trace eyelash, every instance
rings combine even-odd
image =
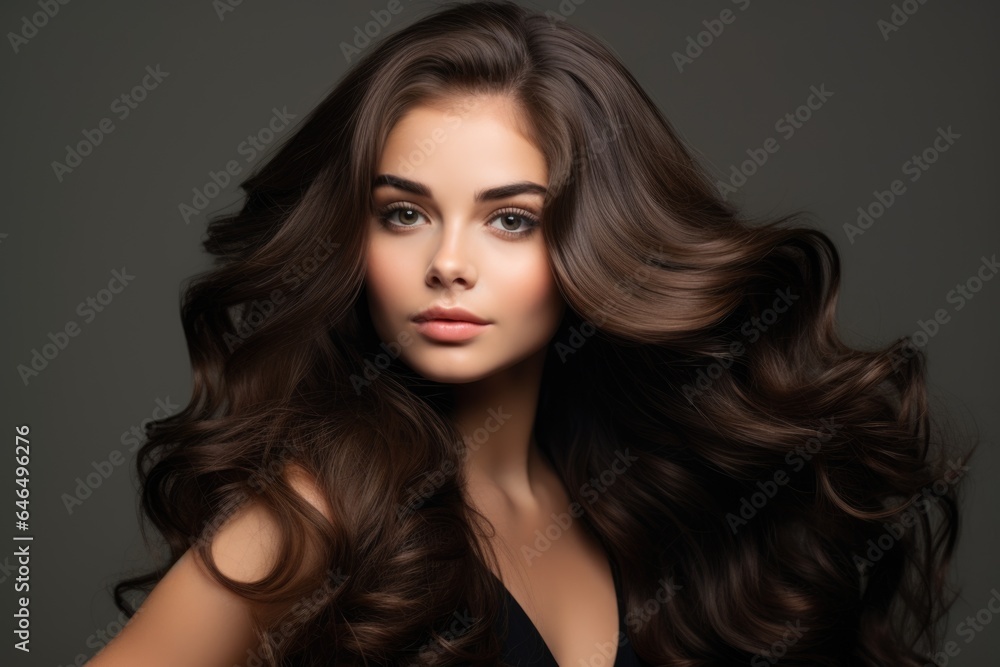
[[[527,231],[519,232],[513,232],[500,228],[492,227],[495,231],[505,238],[517,240],[527,237],[533,233],[540,223],[537,217],[521,209],[513,208],[504,208],[492,213],[489,222],[493,222],[501,216],[514,215],[528,221],[530,225]],[[418,207],[407,202],[396,202],[381,209],[377,215],[378,220],[383,227],[395,233],[406,233],[400,230],[411,226],[394,224],[388,219],[395,210],[413,210],[426,218],[427,216]]]

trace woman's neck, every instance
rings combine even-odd
[[[546,349],[512,366],[479,381],[455,385],[455,399],[452,417],[463,437],[465,448],[464,469],[468,492],[474,496],[483,489],[500,494],[516,505],[528,507],[535,503],[541,491],[538,487],[539,469],[545,462],[533,434]]]

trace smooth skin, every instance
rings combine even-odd
[[[379,214],[369,221],[365,294],[377,333],[384,341],[406,340],[399,358],[425,377],[454,385],[456,407],[452,417],[471,443],[464,459],[467,497],[498,531],[492,544],[501,560],[498,576],[529,617],[560,665],[613,664],[618,642],[618,609],[609,561],[601,546],[569,512],[569,494],[532,437],[546,348],[564,315],[565,305],[554,282],[541,230],[533,226],[540,215],[543,195],[529,190],[479,202],[475,193],[514,183],[548,185],[546,159],[528,137],[523,114],[505,97],[483,96],[448,100],[412,108],[390,132],[376,173],[403,179],[373,188],[372,196]],[[88,663],[91,667],[228,667],[246,663],[258,648],[250,628],[250,603],[217,584],[190,549],[156,586],[123,631]],[[273,565],[280,531],[273,517],[250,501],[213,536],[212,554],[224,575],[239,581],[259,581]],[[418,332],[411,317],[431,305],[462,307],[491,322],[477,337],[459,343],[435,341]],[[294,489],[333,523],[335,519],[308,472],[290,465],[287,478]],[[551,535],[554,526],[560,535],[539,551],[538,534]],[[256,610],[277,619],[285,610],[274,608]],[[555,522],[554,515],[569,516],[570,527]],[[423,195],[409,190],[405,181],[421,185]],[[526,558],[524,548],[537,550]],[[317,566],[312,560],[302,570]],[[474,435],[489,432],[485,440]]]
[[[383,341],[410,341],[401,347],[400,359],[424,377],[454,385],[456,408],[452,418],[476,446],[469,446],[464,461],[469,499],[495,526],[501,579],[530,618],[560,665],[614,664],[607,651],[618,646],[618,612],[613,580],[606,553],[578,520],[570,517],[567,491],[532,436],[547,345],[556,332],[566,307],[554,280],[545,242],[538,226],[544,195],[531,190],[490,200],[478,200],[476,193],[512,184],[548,185],[546,158],[531,141],[526,118],[507,97],[483,96],[442,100],[411,109],[390,132],[376,173],[410,181],[373,188],[376,215],[369,226],[366,279],[366,293],[375,329]],[[410,318],[431,305],[461,307],[491,323],[468,341],[443,343],[422,334]],[[555,528],[559,536],[529,558],[521,549],[538,549],[538,534],[552,535]],[[565,531],[552,515],[565,515],[572,522]]]
[[[153,589],[121,632],[86,664],[90,667],[227,667],[246,664],[257,654],[258,643],[251,630],[251,605],[244,599],[217,583],[206,570],[193,549],[188,549]],[[275,518],[252,501],[246,503],[221,526],[212,541],[212,554],[217,566],[224,575],[241,582],[258,581],[264,577],[275,561],[280,530]],[[328,519],[333,520],[330,508],[318,493],[315,481],[306,471],[297,466],[288,466],[286,477],[294,490]],[[285,609],[259,607],[258,611],[266,618],[279,619]],[[318,560],[314,558],[303,564],[303,572],[318,565]]]

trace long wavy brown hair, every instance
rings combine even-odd
[[[959,450],[929,413],[925,352],[909,336],[868,351],[846,345],[837,334],[835,313],[840,277],[839,255],[829,236],[800,222],[802,211],[772,219],[749,218],[724,201],[666,119],[608,46],[565,21],[506,2],[450,3],[373,45],[267,162],[241,184],[247,199],[238,213],[213,217],[203,244],[217,264],[185,285],[181,313],[193,371],[193,397],[182,412],[150,424],[138,460],[142,510],[170,547],[169,563],[115,586],[115,603],[131,617],[126,590],[151,588],[188,548],[211,564],[211,535],[237,507],[253,499],[280,519],[282,553],[269,577],[253,585],[227,579],[212,564],[213,576],[234,592],[259,601],[299,601],[297,618],[279,631],[256,617],[262,661],[299,665],[498,664],[501,585],[490,573],[489,525],[463,494],[462,435],[448,418],[453,387],[422,378],[400,360],[398,342],[378,340],[364,298],[366,225],[373,214],[372,179],[389,130],[415,104],[470,95],[508,95],[530,120],[530,136],[548,161],[549,183],[541,225],[555,278],[569,308],[547,351],[534,434],[621,575],[629,640],[642,660],[654,665],[781,664],[921,665],[937,644],[953,591],[947,572],[959,531],[959,491],[971,447]],[[281,472],[292,462],[313,473],[334,514],[332,523],[295,493]],[[324,572],[294,573],[309,544],[321,552]],[[632,464],[610,484],[605,477],[625,451]]]

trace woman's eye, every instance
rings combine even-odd
[[[395,207],[384,212],[381,219],[391,222],[397,222],[401,226],[413,226],[421,215],[416,209],[407,207]],[[393,220],[393,216],[398,215],[398,219]]]
[[[505,210],[494,213],[487,226],[491,227],[502,236],[512,239],[516,237],[528,237],[540,223],[533,215],[517,210]],[[424,214],[412,206],[403,205],[385,207],[378,215],[379,222],[388,229],[395,231],[417,226]]]
[[[500,223],[499,229],[503,231],[515,233],[526,233],[526,230],[532,229],[537,223],[533,218],[525,215],[511,212],[502,213],[494,217],[492,222],[499,221]]]

